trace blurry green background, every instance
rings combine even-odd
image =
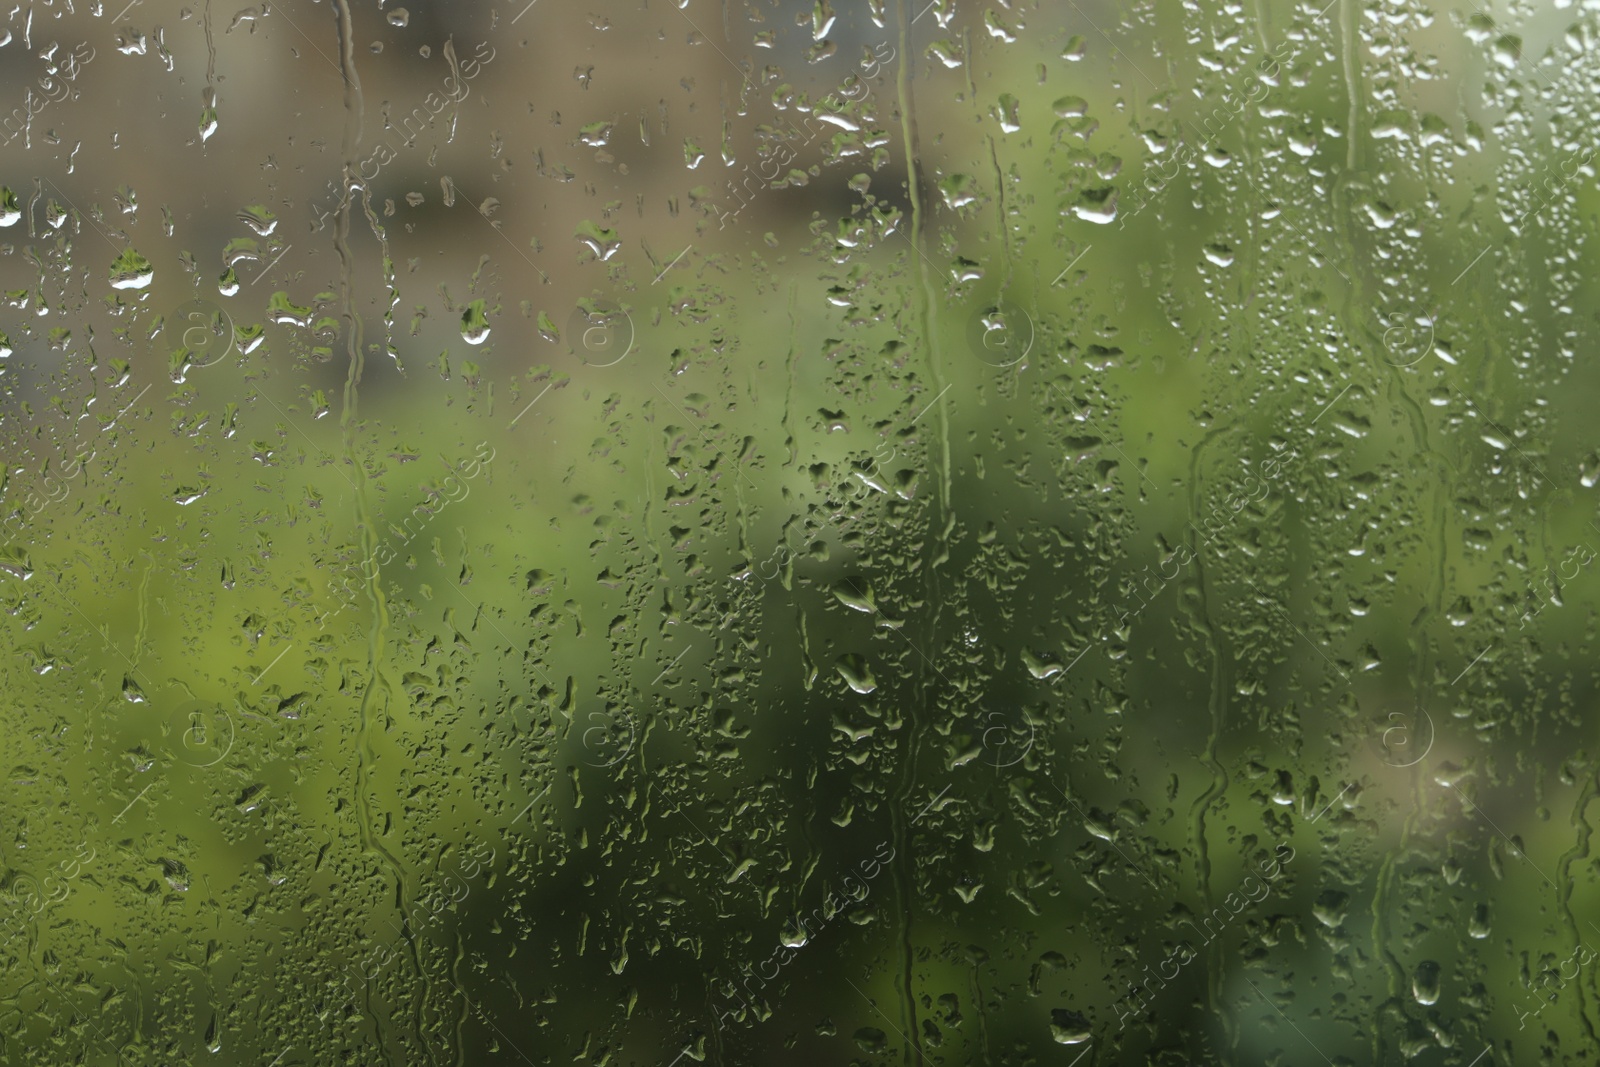
[[[33,0],[0,28],[0,170],[0,406],[6,772],[0,780],[0,1059],[15,1064],[1387,1064],[1592,1063],[1600,1051],[1594,858],[1595,446],[1596,1],[1433,8],[1411,3],[756,2],[192,5]]]

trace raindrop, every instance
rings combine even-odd
[[[143,289],[148,287],[153,280],[154,272],[151,263],[130,246],[114,262],[110,269],[110,285],[116,289]]]
[[[1329,928],[1338,928],[1345,920],[1349,899],[1348,893],[1333,889],[1325,889],[1314,901],[1312,911],[1315,918]]]
[[[598,260],[607,261],[620,249],[621,243],[616,230],[600,227],[588,219],[578,225],[574,236],[590,250]]]
[[[1055,115],[1059,118],[1065,119],[1082,117],[1087,114],[1089,105],[1086,99],[1078,96],[1067,96],[1056,100],[1052,106]]]
[[[974,180],[970,175],[956,173],[939,182],[939,188],[947,207],[954,211],[973,203],[978,199]]]
[[[1432,960],[1422,962],[1416,969],[1412,982],[1412,990],[1414,998],[1421,1005],[1430,1006],[1438,1002],[1440,994],[1440,965]]]
[[[1581,460],[1579,465],[1580,483],[1584,488],[1593,488],[1600,479],[1600,451],[1592,451]]]
[[[208,140],[215,132],[219,124],[219,118],[216,105],[217,101],[217,95],[214,88],[208,87],[203,91],[203,105],[199,128],[202,141]]]
[[[854,1038],[858,1045],[867,1053],[881,1053],[887,1046],[887,1036],[884,1031],[871,1027],[863,1027],[855,1032]]]
[[[1053,1039],[1058,1043],[1069,1045],[1085,1043],[1092,1035],[1092,1029],[1086,1017],[1078,1012],[1063,1008],[1052,1008],[1051,1013],[1051,1021],[1050,1026]]]
[[[1014,133],[1020,131],[1020,102],[1013,94],[1005,93],[1000,96],[997,117],[1003,130],[1007,133]]]
[[[865,659],[858,654],[848,653],[838,658],[836,669],[853,691],[862,694],[869,694],[877,688],[876,680]]]
[[[468,344],[481,345],[488,339],[490,331],[485,312],[485,301],[480,299],[471,302],[462,315],[461,336]]]
[[[1090,189],[1082,191],[1078,202],[1070,206],[1071,213],[1080,219],[1098,224],[1105,225],[1115,221],[1117,214],[1117,192],[1115,187],[1106,187],[1099,189]]]

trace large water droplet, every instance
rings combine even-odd
[[[485,300],[472,300],[462,315],[461,335],[466,342],[473,345],[480,345],[488,339],[490,332],[485,313]]]
[[[858,654],[848,653],[838,659],[836,666],[838,672],[855,692],[865,694],[873,692],[877,686],[875,678],[865,659]]]
[[[1326,889],[1318,896],[1313,905],[1313,915],[1325,925],[1331,928],[1338,928],[1345,920],[1349,898],[1348,894],[1338,890]]]
[[[1440,965],[1432,960],[1420,963],[1416,969],[1412,982],[1412,990],[1414,998],[1421,1005],[1430,1006],[1438,1002],[1440,991]]]
[[[588,219],[578,225],[574,236],[590,250],[596,258],[602,261],[609,260],[621,246],[617,231],[598,226]]]
[[[26,550],[21,548],[0,548],[0,571],[25,581],[32,577],[33,571],[30,557]]]
[[[117,259],[110,268],[110,285],[116,289],[145,289],[153,282],[153,268],[149,261],[130,246]]]
[[[1114,186],[1097,189],[1085,190],[1080,194],[1078,202],[1070,206],[1071,213],[1082,220],[1104,225],[1115,221],[1117,214],[1117,192]]]
[[[1020,131],[1020,102],[1013,94],[1005,93],[1000,96],[997,117],[1003,130],[1008,133],[1014,133]]]
[[[1058,1043],[1070,1045],[1085,1043],[1091,1036],[1092,1032],[1089,1022],[1085,1016],[1080,1013],[1064,1008],[1053,1008],[1051,1012],[1051,1031],[1053,1039]]]

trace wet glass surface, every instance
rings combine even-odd
[[[1591,853],[1598,544],[1594,264],[1600,1],[1495,4],[897,0],[239,4],[28,0],[0,21],[0,587],[5,754],[0,799],[0,1059],[15,1064],[1326,1064],[1595,1063],[1600,876]]]

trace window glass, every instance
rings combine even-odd
[[[19,1064],[661,1064],[1582,1064],[1596,1048],[1600,891],[1591,854],[1600,457],[1593,434],[1598,0],[1470,4],[1160,0],[527,0],[445,3],[20,0],[0,17],[0,674],[6,746],[0,796],[0,1058]]]

